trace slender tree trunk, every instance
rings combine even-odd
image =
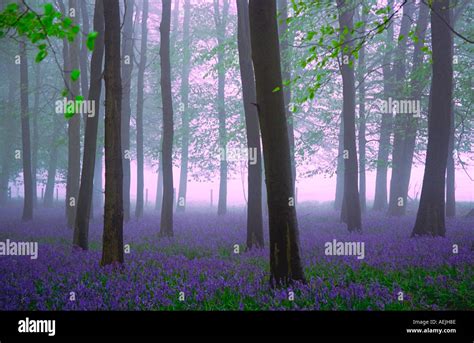
[[[30,132],[29,115],[28,92],[28,64],[25,41],[23,40],[19,42],[20,54],[20,93],[21,115],[22,152],[22,160],[24,184],[24,201],[22,219],[25,221],[33,219],[33,185],[32,174],[31,155]]]
[[[123,196],[124,220],[127,221],[130,219],[130,184],[131,178],[130,155],[130,130],[131,102],[130,98],[131,92],[131,85],[133,62],[134,55],[133,52],[133,16],[134,0],[127,0],[125,3],[125,15],[123,27],[122,44],[123,53],[122,64],[122,80],[123,84],[122,105],[122,137],[123,159]]]
[[[76,112],[68,121],[68,163],[67,172],[66,201],[67,227],[73,228],[75,221],[79,187],[80,171],[80,146],[81,142],[80,135],[80,116]],[[69,52],[70,70],[66,70],[68,74],[65,76],[69,79],[71,70],[79,69],[79,40],[75,39],[70,45]],[[76,96],[80,95],[80,84],[79,80],[70,82],[70,88],[71,92],[70,96],[71,100],[75,100]],[[77,0],[69,0],[69,9],[75,8],[77,12]],[[77,24],[77,17],[71,17],[72,21]]]
[[[173,132],[173,111],[171,81],[170,50],[170,31],[171,9],[171,0],[162,0],[162,17],[160,27],[160,49],[161,71],[161,89],[163,109],[163,134],[162,149],[163,171],[163,203],[161,215],[160,235],[169,237],[173,236],[173,185],[172,162]]]
[[[157,181],[157,189],[155,205],[155,210],[161,213],[163,196],[163,180],[162,159],[162,154],[160,151]],[[162,146],[162,141],[160,145]]]
[[[92,206],[94,173],[97,147],[97,137],[99,118],[101,89],[102,85],[102,67],[104,51],[104,20],[103,5],[101,1],[96,1],[94,13],[94,31],[98,33],[92,57],[91,66],[91,82],[88,93],[88,101],[93,102],[95,109],[95,115],[92,117],[87,117],[85,132],[84,147],[83,163],[77,210],[76,222],[74,228],[73,245],[87,251],[88,247],[88,240],[90,212]]]
[[[53,124],[54,128],[53,133],[51,136],[50,153],[49,157],[48,170],[47,181],[44,196],[44,207],[49,208],[53,207],[54,199],[54,192],[56,177],[57,167],[58,153],[59,147],[58,138],[56,133],[61,131],[62,118],[56,117]]]
[[[93,189],[93,198],[91,210],[91,215],[97,211],[103,208],[103,199],[104,195],[103,188],[103,149],[104,129],[100,122],[103,122],[102,117],[99,112],[99,123],[98,138],[96,154],[94,173]],[[95,207],[96,211],[93,211]]]
[[[449,141],[448,158],[447,162],[446,185],[446,217],[456,217],[456,210],[455,187],[455,174],[454,151],[454,142],[455,124],[455,120],[454,101],[451,107],[451,127]]]
[[[361,222],[361,215],[360,202],[358,188],[358,172],[355,127],[355,78],[353,66],[348,64],[354,60],[350,54],[352,48],[351,33],[345,35],[344,39],[344,43],[341,47],[343,51],[347,48],[348,52],[343,53],[342,58],[341,71],[343,83],[343,95],[344,149],[343,153],[344,161],[344,187],[343,202],[341,212],[341,218],[347,225],[348,231],[359,231],[362,229]],[[337,0],[337,5],[339,12],[339,23],[341,34],[346,27],[351,32],[353,25],[353,17],[354,13],[353,4],[343,0]]]
[[[254,247],[260,248],[264,246],[262,208],[262,177],[260,135],[259,128],[257,107],[255,106],[256,100],[256,95],[254,75],[251,54],[250,29],[249,23],[248,0],[237,0],[238,22],[238,41],[239,59],[246,127],[247,145],[249,152],[249,156],[255,152],[256,161],[252,164],[250,158],[248,161],[248,194],[247,217],[247,249]]]
[[[342,208],[342,204],[344,189],[344,161],[343,157],[344,149],[343,139],[344,135],[344,122],[342,119],[342,112],[341,115],[341,119],[339,127],[338,141],[338,150],[336,172],[336,188],[334,208],[336,211],[340,211]]]
[[[366,125],[365,102],[365,76],[366,72],[365,57],[365,45],[363,45],[359,51],[358,72],[358,89],[359,111],[359,133],[358,137],[359,157],[359,194],[361,211],[363,214],[366,210],[366,139]],[[361,6],[361,21],[364,23],[360,30],[363,35],[365,32],[367,18],[367,14],[364,9],[364,6]]]
[[[278,20],[279,28],[280,46],[282,58],[282,77],[284,81],[290,81],[292,77],[291,72],[291,53],[290,40],[287,21],[288,15],[288,5],[287,0],[278,0],[278,9],[280,14]],[[292,97],[290,85],[283,88],[285,108],[288,124],[290,148],[292,171],[293,187],[295,187],[296,177],[295,146],[294,131],[293,115],[290,109],[291,97]]]
[[[136,121],[137,133],[136,137],[137,153],[137,189],[135,215],[136,218],[141,218],[143,214],[144,198],[144,173],[143,128],[143,118],[144,96],[144,75],[147,57],[147,40],[148,30],[147,26],[148,14],[148,7],[149,5],[148,0],[143,0],[142,17],[140,59],[138,67],[137,94],[137,106]]]
[[[395,114],[393,132],[394,130],[394,136],[392,158],[392,173],[390,182],[389,205],[388,214],[392,216],[399,216],[404,215],[406,209],[407,195],[403,193],[403,146],[405,131],[403,124],[404,119],[404,115],[397,109]],[[395,56],[394,65],[393,69],[395,82],[394,89],[394,96],[400,101],[406,98],[407,94],[404,90],[404,84],[406,80],[406,61],[408,34],[411,27],[411,23],[414,12],[414,4],[408,1],[403,7],[403,14],[397,49]]]
[[[5,134],[2,138],[2,167],[0,177],[0,205],[5,206],[8,201],[9,183],[14,155],[14,149],[11,143],[14,138],[15,128],[17,125],[15,118],[15,112],[16,106],[15,102],[16,98],[16,93],[18,78],[18,68],[14,63],[9,62],[5,63],[6,69],[6,74],[8,78],[8,92],[6,102],[7,110],[4,115]],[[13,56],[8,56],[9,60],[13,62]]]
[[[84,33],[84,37],[81,43],[80,52],[80,68],[81,72],[80,76],[81,84],[81,92],[84,97],[86,97],[88,93],[89,80],[88,79],[88,49],[86,44],[87,40],[87,35],[90,31],[89,22],[89,18],[86,1],[79,1],[80,5],[80,9],[82,22],[82,27],[81,29]],[[84,125],[86,125],[87,117],[84,113]]]
[[[445,236],[445,175],[448,156],[452,109],[453,63],[452,59],[453,51],[453,39],[451,31],[446,28],[446,23],[451,23],[450,8],[450,0],[441,0],[432,2],[431,8],[432,54],[433,63],[431,68],[433,73],[430,94],[428,124],[428,142],[423,183],[417,217],[412,236],[422,235]]]
[[[117,262],[123,264],[123,200],[122,196],[123,188],[122,154],[121,143],[121,102],[122,92],[120,42],[120,17],[119,2],[114,0],[103,0],[105,29],[104,33],[105,55],[104,77],[106,94],[105,105],[105,195],[104,220],[103,247],[101,265],[106,265]]]
[[[181,101],[183,110],[182,115],[182,146],[180,171],[179,190],[176,211],[179,212],[184,212],[185,210],[187,187],[189,140],[189,123],[190,119],[189,112],[189,79],[191,55],[190,48],[190,0],[185,0],[184,7],[183,38],[183,61],[181,75]]]
[[[376,168],[376,181],[373,208],[376,211],[381,211],[387,208],[388,203],[387,184],[388,160],[390,152],[390,140],[393,122],[392,112],[388,110],[388,113],[382,113],[382,117],[381,121],[380,130],[379,146],[378,150]],[[391,65],[392,59],[392,46],[394,35],[393,25],[390,25],[387,29],[387,33],[382,71],[383,75],[383,94],[386,101],[392,95],[392,83],[393,73]],[[388,5],[393,9],[393,0],[389,0]]]
[[[226,73],[224,65],[224,53],[220,48],[217,53],[218,67],[218,85],[217,104],[219,124],[219,148],[226,153],[223,154],[225,158],[221,158],[220,163],[220,177],[219,190],[218,211],[218,215],[224,215],[227,211],[227,174],[228,166],[226,158],[227,142],[225,103],[225,79]],[[226,27],[229,5],[229,0],[223,0],[223,6],[222,13],[220,13],[219,4],[219,0],[214,0],[214,18],[217,36],[217,42],[218,46],[223,46],[226,32]]]
[[[39,106],[40,87],[41,71],[40,63],[35,63],[35,88],[33,110],[33,121],[32,144],[32,174],[33,204],[35,208],[37,205],[37,178],[38,160],[39,138],[38,126]]]
[[[271,274],[270,281],[273,286],[284,286],[295,280],[305,281],[299,251],[299,236],[294,197],[289,140],[283,92],[273,92],[276,86],[282,88],[282,81],[275,1],[250,0],[249,7],[249,15],[252,57],[254,66],[259,120],[263,144],[264,164],[268,197],[268,201],[270,240],[270,268]]]

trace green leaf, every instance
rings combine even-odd
[[[278,86],[276,87],[271,91],[274,93],[275,93],[281,90],[282,89]]]
[[[403,40],[405,36],[402,34],[400,34],[398,39],[398,43],[399,42]]]
[[[89,33],[87,37],[86,45],[89,50],[92,51],[94,50],[95,42],[96,39],[98,35],[98,32],[94,32],[96,31]]]
[[[71,71],[71,77],[72,81],[77,81],[80,75],[80,70],[76,69],[75,69]]]
[[[35,62],[38,63],[40,62],[48,55],[47,50],[41,49],[40,50],[36,56],[35,58]]]
[[[61,93],[62,98],[63,97],[67,97],[68,93],[69,93],[67,89],[63,89]]]

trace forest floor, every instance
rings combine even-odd
[[[190,209],[184,214],[175,214],[175,236],[171,240],[158,237],[160,218],[149,211],[141,221],[133,219],[124,226],[124,244],[129,248],[123,268],[98,266],[101,256],[101,224],[98,219],[90,224],[90,251],[71,252],[72,230],[65,227],[64,209],[38,209],[33,222],[21,222],[21,207],[0,210],[0,241],[38,242],[38,259],[32,259],[28,256],[0,256],[0,310],[284,310],[288,309],[329,310],[409,310],[416,309],[451,310],[474,310],[474,218],[457,217],[447,219],[447,238],[409,238],[415,219],[413,213],[401,218],[391,218],[370,211],[363,216],[363,233],[349,233],[339,221],[337,213],[331,210],[315,210],[316,205],[304,204],[298,208],[302,259],[307,280],[306,284],[295,284],[289,288],[274,290],[269,287],[268,234],[265,249],[245,251],[246,219],[244,209],[232,208],[226,216],[219,217],[208,209]],[[324,245],[335,239],[339,242],[364,242],[364,256],[329,256]]]

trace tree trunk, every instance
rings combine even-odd
[[[249,7],[249,15],[252,57],[254,66],[259,120],[262,138],[265,174],[268,196],[269,225],[270,237],[270,268],[271,274],[270,281],[272,286],[285,286],[295,280],[305,281],[299,251],[299,236],[294,197],[289,140],[283,92],[273,92],[276,86],[282,88],[282,81],[275,1],[250,0]]]
[[[278,4],[279,16],[278,21],[279,27],[280,46],[282,58],[282,75],[283,81],[290,81],[292,77],[291,72],[291,48],[289,42],[290,39],[288,29],[287,19],[288,17],[288,5],[287,0],[278,0]],[[288,123],[289,137],[292,171],[293,187],[295,187],[296,177],[295,147],[294,130],[293,115],[290,109],[291,98],[292,96],[290,86],[285,86],[283,90],[285,105],[285,110]]]
[[[161,213],[163,196],[163,180],[162,159],[162,153],[160,152],[158,171],[157,182],[157,189],[155,205],[155,210]],[[162,145],[162,141],[161,144],[159,145]]]
[[[173,185],[172,162],[173,132],[173,110],[171,84],[170,47],[170,31],[171,9],[171,0],[162,0],[162,17],[160,27],[160,43],[161,89],[163,109],[163,132],[162,149],[163,171],[163,204],[161,214],[160,236],[173,236]]]
[[[452,109],[453,63],[452,59],[453,49],[453,39],[451,31],[446,28],[446,24],[451,22],[449,0],[434,1],[431,5],[432,56],[433,61],[432,68],[432,80],[430,92],[428,124],[428,141],[424,177],[417,217],[412,236],[422,235],[445,236],[445,175],[448,156]]]
[[[388,204],[387,199],[387,174],[389,162],[388,160],[390,152],[390,139],[393,122],[392,112],[388,110],[388,113],[382,113],[380,129],[379,147],[377,156],[376,171],[376,180],[373,210],[378,211],[385,210]],[[389,25],[387,29],[387,33],[382,71],[383,75],[383,94],[386,101],[392,95],[392,84],[393,72],[391,67],[392,57],[392,45],[394,34],[393,25]],[[393,9],[393,0],[389,0],[388,5]]]
[[[127,0],[125,3],[125,14],[123,27],[122,44],[123,53],[122,64],[122,80],[123,84],[122,105],[122,132],[123,164],[123,196],[124,220],[127,221],[130,219],[130,184],[131,178],[130,155],[130,128],[131,106],[130,94],[131,92],[131,83],[133,63],[133,16],[134,0]]]
[[[98,33],[91,61],[91,82],[88,93],[88,101],[93,102],[95,109],[95,116],[91,117],[87,117],[85,132],[83,162],[75,226],[74,228],[73,245],[87,251],[88,247],[88,239],[90,212],[92,206],[94,173],[97,147],[97,137],[99,118],[101,89],[102,85],[102,67],[104,51],[104,19],[103,6],[101,1],[96,1],[94,13],[94,31]]]
[[[117,262],[122,263],[124,258],[123,251],[123,201],[122,197],[123,183],[121,136],[121,101],[122,93],[121,70],[120,41],[120,17],[119,2],[112,0],[103,0],[105,29],[104,33],[105,59],[104,73],[106,94],[105,105],[105,195],[104,220],[103,247],[101,265],[106,265]]]
[[[226,153],[227,147],[226,116],[225,109],[225,81],[226,71],[224,65],[224,52],[220,48],[217,53],[218,73],[218,86],[217,103],[219,126],[219,148]],[[222,47],[225,39],[226,27],[229,5],[229,0],[223,0],[223,6],[222,13],[220,13],[219,4],[219,0],[214,0],[214,18],[217,36],[217,42],[218,46]],[[224,215],[227,211],[227,171],[228,167],[226,158],[228,154],[224,153],[225,158],[221,158],[220,163],[220,179],[219,188],[218,211],[218,215]]]
[[[360,202],[358,188],[358,172],[355,127],[355,82],[354,67],[348,64],[354,61],[351,55],[352,47],[351,34],[345,34],[343,46],[341,47],[343,52],[342,56],[341,71],[343,83],[343,95],[344,149],[343,153],[344,157],[344,187],[343,202],[341,212],[341,220],[345,222],[349,231],[361,231],[361,215]],[[350,33],[353,27],[353,20],[354,10],[350,8],[351,4],[343,0],[337,0],[337,5],[339,13],[339,23],[341,34],[346,27]],[[349,50],[344,53],[345,48]]]
[[[247,142],[247,146],[249,151],[255,151],[256,163],[252,164],[248,160],[248,194],[247,217],[247,249],[254,247],[260,248],[264,246],[262,208],[262,171],[260,138],[257,107],[255,106],[256,100],[256,95],[254,75],[251,52],[250,33],[248,5],[248,0],[237,0],[238,22],[238,47],[243,99],[245,115]]]
[[[88,93],[89,82],[88,77],[88,49],[86,44],[87,40],[87,34],[90,33],[89,21],[89,17],[87,7],[87,1],[80,1],[80,8],[82,23],[82,32],[84,32],[84,37],[81,43],[80,58],[80,68],[81,72],[80,76],[81,84],[81,90],[82,96],[86,97]],[[86,125],[87,117],[84,113],[84,125]]]
[[[185,210],[187,187],[189,138],[189,79],[191,55],[190,48],[190,35],[189,31],[190,21],[190,0],[185,0],[184,7],[183,38],[183,60],[181,76],[181,101],[183,110],[182,115],[182,146],[180,171],[179,190],[176,211],[179,212],[184,212]]]
[[[33,204],[35,208],[37,205],[37,178],[38,160],[39,138],[38,126],[39,106],[40,89],[41,71],[40,63],[35,63],[35,88],[33,110],[33,121],[32,144],[32,180],[33,200]]]
[[[365,45],[362,46],[359,52],[358,71],[358,90],[359,112],[359,131],[358,136],[359,158],[359,194],[361,211],[363,214],[366,210],[366,135],[365,94],[365,76],[366,72],[365,57]],[[363,35],[366,28],[367,14],[364,9],[363,4],[361,7],[361,21],[364,23],[360,30]]]
[[[136,136],[137,162],[137,187],[135,215],[136,218],[141,218],[143,214],[144,198],[144,171],[143,120],[144,94],[144,75],[147,57],[147,38],[148,30],[147,26],[148,14],[148,9],[149,5],[148,0],[143,0],[142,17],[141,38],[140,59],[138,66],[137,93],[137,102],[136,125],[137,132]]]
[[[405,135],[403,124],[403,119],[404,115],[397,110],[394,117],[394,137],[392,157],[392,173],[390,182],[389,205],[388,214],[392,216],[399,216],[404,215],[406,208],[407,195],[403,194],[403,153],[403,135]],[[408,36],[409,31],[411,27],[411,18],[414,13],[414,4],[408,1],[403,7],[403,14],[397,49],[395,56],[393,69],[395,82],[393,95],[399,100],[404,100],[408,94],[404,90],[404,84],[406,80],[406,59]]]
[[[56,133],[62,129],[62,117],[54,117],[54,128],[53,133],[51,136],[50,153],[48,166],[48,170],[47,181],[44,196],[44,207],[49,208],[53,207],[54,199],[54,192],[56,177],[57,167],[58,153],[59,147],[58,138]]]
[[[342,204],[344,189],[344,161],[343,157],[344,149],[343,139],[344,131],[344,123],[342,119],[342,112],[341,115],[341,119],[339,127],[338,141],[338,150],[336,172],[336,188],[334,208],[336,211],[340,211],[342,208]]]
[[[20,94],[21,116],[22,153],[23,176],[24,180],[24,201],[22,219],[25,221],[33,219],[33,185],[32,174],[31,155],[30,132],[28,94],[28,64],[25,41],[23,40],[19,42],[20,54]]]
[[[456,215],[455,185],[455,173],[454,150],[454,142],[455,124],[455,120],[454,101],[451,107],[451,127],[449,141],[448,158],[447,162],[446,183],[446,217],[455,217]]]
[[[73,228],[75,221],[79,187],[80,171],[80,154],[81,150],[80,127],[80,117],[78,113],[75,113],[68,121],[68,165],[67,169],[66,202],[67,224],[68,228]],[[70,79],[70,73],[72,70],[79,69],[79,40],[77,39],[70,43],[69,53],[70,69],[66,71],[66,77]],[[76,96],[80,95],[80,82],[79,80],[70,82],[70,99],[75,100]],[[77,12],[77,0],[69,0],[69,9],[75,8]],[[77,17],[71,17],[72,21],[77,24]]]

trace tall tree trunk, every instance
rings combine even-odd
[[[92,117],[87,117],[85,132],[83,162],[76,218],[74,229],[73,246],[86,250],[88,249],[88,240],[90,213],[92,205],[94,184],[93,186],[96,154],[97,148],[97,137],[99,118],[101,89],[102,85],[102,67],[104,51],[104,13],[102,1],[96,1],[94,12],[94,31],[98,33],[91,61],[91,82],[88,93],[88,101],[93,102],[96,114]]]
[[[155,210],[161,213],[163,196],[163,180],[162,159],[162,154],[160,151],[159,158],[158,174],[157,179],[157,189],[155,205]],[[162,146],[162,141],[160,145]]]
[[[163,204],[161,214],[160,236],[173,236],[173,185],[172,162],[173,132],[173,110],[171,84],[170,47],[170,31],[171,9],[171,0],[162,0],[162,17],[160,27],[160,43],[161,77],[161,89],[163,109],[163,134],[162,149],[163,171]]]
[[[81,142],[80,135],[80,116],[76,112],[68,121],[68,152],[66,198],[67,225],[69,228],[73,228],[75,221],[79,187],[80,171],[80,146]],[[69,52],[70,70],[66,70],[69,78],[71,70],[79,69],[79,40],[75,39],[70,45]],[[76,96],[80,95],[80,83],[78,79],[77,81],[70,82],[71,100],[75,100]],[[69,0],[69,10],[74,9],[77,11],[77,0]],[[77,17],[70,17],[73,23],[77,24]]]
[[[270,281],[273,286],[284,286],[295,280],[305,281],[299,251],[299,236],[294,197],[289,140],[283,92],[273,92],[276,86],[282,88],[282,81],[275,1],[250,0],[249,7],[249,15],[252,58],[254,66],[259,120],[263,145],[264,164],[268,198],[270,242],[270,268],[271,274]]]
[[[422,235],[445,236],[445,175],[448,156],[452,109],[453,63],[452,59],[453,51],[453,40],[452,33],[446,27],[451,21],[449,0],[432,1],[431,9],[432,53],[432,80],[430,92],[428,126],[428,141],[424,177],[417,217],[412,236]]]
[[[148,7],[149,5],[148,0],[143,0],[142,17],[141,38],[140,57],[138,67],[137,92],[137,104],[136,123],[137,133],[136,137],[137,161],[137,187],[135,215],[136,218],[141,218],[143,214],[144,198],[143,191],[144,193],[144,169],[143,124],[144,91],[144,78],[147,56],[147,38],[148,30],[147,26],[148,14]]]
[[[226,73],[224,65],[224,53],[222,49],[219,49],[217,53],[218,67],[218,86],[217,103],[219,126],[219,146],[222,151],[226,152],[227,148],[226,116],[225,109],[225,79]],[[214,18],[217,36],[217,43],[220,48],[224,45],[229,4],[228,0],[223,0],[223,6],[222,13],[220,13],[219,4],[219,0],[214,0]],[[221,158],[220,163],[220,177],[219,190],[218,211],[218,215],[224,215],[227,211],[227,174],[228,166],[226,153],[224,153],[225,158]]]
[[[344,143],[344,189],[343,202],[341,212],[341,218],[347,225],[348,231],[359,231],[362,229],[361,224],[361,215],[360,202],[358,188],[358,172],[355,127],[355,82],[354,67],[348,64],[354,60],[351,55],[352,49],[351,33],[344,36],[344,42],[341,48],[343,52],[342,56],[341,71],[343,83],[343,109],[344,135],[343,139]],[[337,0],[337,5],[339,13],[339,23],[341,35],[346,27],[350,33],[353,28],[353,17],[354,13],[353,4],[343,0]],[[344,52],[347,47],[348,51]]]
[[[358,136],[359,158],[359,193],[361,212],[365,213],[366,209],[366,136],[366,125],[365,102],[365,76],[366,72],[365,57],[365,45],[363,45],[359,51],[358,72],[358,91],[359,113],[359,129]],[[366,14],[363,4],[361,7],[361,21],[364,23],[360,30],[361,34],[365,34],[367,18],[367,12]]]
[[[376,211],[380,211],[385,210],[388,204],[387,200],[388,196],[387,191],[387,177],[390,149],[390,139],[393,122],[392,111],[387,111],[390,113],[382,113],[382,117],[381,121],[380,130],[379,146],[377,155],[376,172],[376,181],[373,208]],[[383,75],[383,94],[386,101],[392,95],[392,85],[393,71],[391,66],[392,58],[392,47],[394,35],[393,25],[389,25],[387,29],[387,33],[382,71]],[[393,9],[393,0],[388,0],[388,6]]]
[[[455,124],[455,120],[454,101],[451,107],[451,127],[449,141],[448,158],[447,162],[446,181],[446,217],[456,217],[456,210],[455,187],[455,173],[454,150],[454,142]]]
[[[251,54],[250,31],[249,21],[248,0],[237,0],[238,22],[238,47],[243,99],[245,115],[247,141],[247,145],[249,152],[249,157],[251,150],[255,152],[256,161],[252,164],[250,158],[248,161],[248,194],[247,217],[247,250],[255,246],[259,248],[264,246],[262,208],[262,171],[260,138],[258,118],[258,113],[255,105],[256,101],[256,95],[254,75]]]
[[[122,184],[123,180],[121,138],[121,101],[122,94],[120,40],[120,15],[119,2],[114,0],[103,0],[105,29],[104,33],[105,59],[104,73],[106,94],[105,105],[105,195],[104,220],[103,247],[101,265],[107,265],[115,262],[122,263],[124,258],[123,251],[123,213]]]
[[[40,63],[35,63],[35,88],[33,110],[33,121],[32,144],[32,174],[33,204],[35,208],[37,205],[37,177],[38,161],[39,139],[38,125],[39,109],[40,85],[41,74],[41,70]]]
[[[182,118],[182,141],[181,160],[180,171],[179,190],[176,211],[179,212],[184,212],[185,210],[187,187],[188,170],[189,136],[189,123],[190,119],[189,112],[189,79],[191,55],[190,48],[190,0],[185,0],[184,7],[183,38],[183,61],[181,75],[181,102],[183,107]]]
[[[405,134],[403,126],[403,120],[404,114],[400,113],[398,108],[394,118],[394,139],[392,157],[392,173],[390,182],[389,205],[388,214],[392,216],[400,216],[405,213],[406,207],[407,196],[403,194],[403,176],[402,178],[403,170],[403,135]],[[412,17],[414,13],[414,4],[408,1],[403,7],[403,16],[398,40],[398,44],[395,56],[393,69],[395,82],[393,95],[400,101],[406,98],[407,94],[404,90],[404,84],[406,80],[406,61],[408,34],[411,27]]]
[[[53,207],[54,197],[54,192],[56,177],[57,167],[58,153],[59,147],[58,138],[56,133],[60,132],[62,124],[63,119],[59,117],[55,117],[53,127],[54,125],[53,133],[51,136],[50,152],[49,159],[48,168],[47,181],[44,196],[44,207],[49,208]]]
[[[125,3],[125,15],[123,27],[122,44],[123,53],[122,64],[122,80],[123,84],[122,105],[122,137],[123,159],[123,196],[124,220],[127,221],[130,219],[130,184],[131,178],[130,155],[130,130],[131,102],[130,98],[131,92],[131,85],[133,62],[134,55],[133,52],[133,16],[134,0],[127,0]]]
[[[16,98],[16,92],[18,80],[18,67],[12,62],[5,63],[6,69],[6,73],[8,80],[8,92],[6,102],[7,110],[4,115],[5,134],[2,138],[2,167],[0,177],[0,205],[3,206],[7,204],[8,200],[9,185],[10,175],[12,167],[14,155],[14,150],[12,144],[9,143],[14,140],[15,128],[17,125],[15,118],[15,112],[16,106],[15,102]],[[13,56],[8,56],[9,61],[13,61]]]
[[[21,116],[22,153],[23,174],[24,182],[24,201],[22,219],[25,221],[33,219],[33,184],[32,175],[31,154],[30,133],[29,114],[28,91],[28,64],[25,41],[23,40],[19,42],[20,56],[20,94]]]
[[[80,68],[81,72],[80,76],[81,84],[81,90],[82,96],[86,97],[88,93],[89,80],[88,79],[88,49],[86,44],[87,40],[87,35],[90,31],[89,22],[89,17],[87,7],[87,1],[80,1],[80,8],[82,24],[82,32],[84,32],[84,37],[81,43],[80,58]],[[86,125],[87,117],[84,113],[84,125]]]
[[[99,124],[104,121],[100,113],[99,114],[99,123],[98,138],[96,154],[94,173],[93,190],[93,198],[91,210],[91,214],[97,212],[94,209],[98,210],[103,208],[103,199],[104,195],[103,188],[103,148],[104,130],[103,125]]]
[[[340,211],[342,209],[342,205],[344,189],[344,160],[343,156],[344,152],[344,146],[343,142],[344,132],[344,122],[342,118],[342,112],[341,114],[341,119],[339,127],[338,141],[338,150],[336,172],[336,188],[334,208],[336,211]]]
[[[287,21],[288,15],[288,5],[287,0],[278,0],[278,9],[280,14],[278,20],[279,27],[280,46],[282,58],[282,77],[284,81],[290,81],[292,76],[291,73],[291,49],[288,34],[289,34]],[[295,147],[294,130],[293,115],[290,109],[291,97],[292,97],[290,85],[283,88],[284,99],[285,103],[285,109],[288,123],[289,137],[292,171],[293,187],[295,187],[296,177]]]

